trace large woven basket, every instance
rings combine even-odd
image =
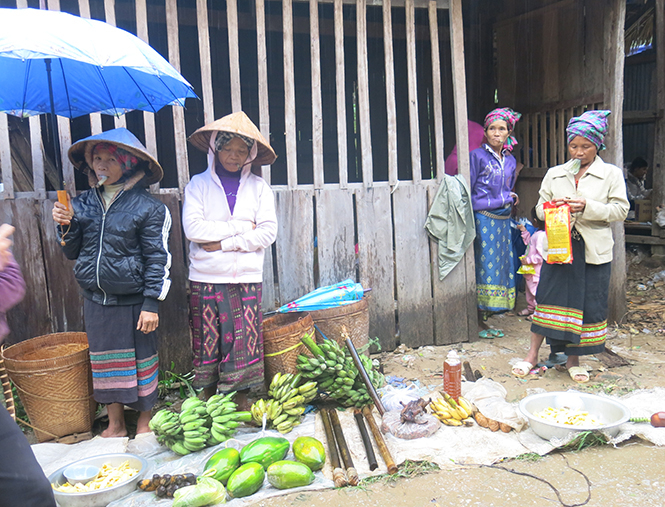
[[[324,339],[321,333],[327,338],[336,340],[344,350],[346,349],[345,338],[342,336],[344,329],[359,352],[369,356],[369,323],[368,298],[364,297],[360,301],[337,307],[309,312],[318,329],[316,331],[317,343],[321,343]]]
[[[41,442],[72,434],[90,432],[92,428],[96,404],[92,396],[93,392],[87,336],[83,331],[52,334],[36,337],[5,348],[2,354],[9,377],[16,386],[21,400],[35,432],[37,439]]]
[[[314,332],[313,320],[307,312],[292,313],[278,314],[263,320],[264,359],[266,383],[270,381],[277,372],[286,373],[297,373],[296,364],[298,354],[312,355],[301,341],[304,336],[309,335],[313,338]]]

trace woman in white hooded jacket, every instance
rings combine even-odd
[[[204,173],[194,176],[186,187],[183,209],[183,228],[189,241],[190,323],[192,328],[195,381],[195,387],[204,388],[207,398],[216,392],[240,391],[236,400],[241,405],[245,404],[247,390],[264,382],[261,294],[264,252],[276,239],[277,225],[273,192],[264,180],[252,172],[252,165],[270,165],[276,158],[274,151],[245,113],[238,111],[197,130],[189,139],[195,146],[208,152],[208,168]]]

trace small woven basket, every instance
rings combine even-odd
[[[65,332],[46,335],[30,339],[8,347],[2,350],[2,355],[9,378],[16,386],[21,400],[35,432],[37,439],[41,442],[72,434],[91,432],[96,406],[93,396],[90,359],[86,332]]]
[[[307,312],[278,314],[263,320],[264,359],[266,380],[268,384],[277,372],[297,374],[296,364],[298,355],[303,354],[311,357],[311,353],[300,340],[307,335],[314,336],[314,325],[311,317]]]
[[[357,302],[333,308],[313,311],[309,313],[317,327],[316,338],[317,343],[321,343],[324,339],[321,333],[330,339],[335,339],[344,350],[346,349],[345,338],[342,336],[344,329],[359,352],[369,356],[369,311],[368,298],[366,297]]]

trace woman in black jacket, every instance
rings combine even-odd
[[[139,411],[137,433],[149,432],[150,411],[157,400],[158,369],[157,336],[159,301],[164,301],[170,286],[169,271],[172,257],[167,247],[172,219],[166,206],[148,193],[145,187],[162,179],[163,169],[134,135],[125,129],[119,128],[86,138],[72,145],[69,151],[70,160],[77,168],[87,172],[91,188],[72,200],[68,208],[56,201],[52,214],[58,226],[58,236],[67,259],[76,259],[74,271],[84,296],[84,318],[90,349],[95,400],[108,405],[109,425],[102,437],[126,436],[124,404]]]

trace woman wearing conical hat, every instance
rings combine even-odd
[[[274,151],[245,113],[237,111],[197,130],[190,138],[193,145],[209,154],[207,171],[193,177],[186,188],[183,209],[183,225],[186,236],[190,241],[189,259],[190,301],[195,377],[194,386],[205,389],[206,396],[219,392],[240,391],[236,400],[240,405],[245,404],[248,389],[263,384],[264,378],[261,297],[264,251],[275,241],[277,230],[274,196],[270,187],[263,179],[252,172],[252,166],[272,164],[276,158]]]
[[[171,255],[167,247],[172,219],[167,207],[147,192],[146,187],[162,179],[163,169],[135,136],[125,128],[119,128],[80,140],[70,147],[69,157],[75,167],[87,173],[91,188],[73,199],[68,208],[56,201],[52,212],[53,218],[58,225],[58,239],[67,258],[77,260],[73,271],[84,295],[84,317],[90,352],[95,400],[108,406],[109,426],[101,435],[107,437],[127,436],[123,405],[139,410],[136,433],[149,432],[150,411],[157,400],[158,370],[157,335],[159,302],[165,299],[170,287]]]

